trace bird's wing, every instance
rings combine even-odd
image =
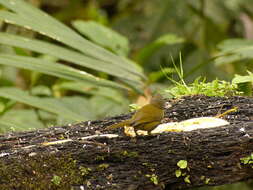
[[[161,109],[157,108],[153,106],[150,107],[150,105],[146,105],[136,112],[132,118],[130,122],[130,125],[134,125],[135,126],[140,124],[147,123],[155,121],[159,121],[163,118],[164,114],[164,111]]]

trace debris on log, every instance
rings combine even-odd
[[[187,132],[171,132],[154,135],[140,136],[133,138],[125,136],[121,129],[110,131],[104,130],[107,126],[128,118],[132,115],[127,114],[95,121],[88,121],[76,124],[64,126],[59,126],[33,131],[4,134],[0,136],[0,189],[71,189],[120,189],[133,190],[164,189],[185,189],[208,185],[218,185],[232,183],[249,179],[253,177],[253,103],[253,98],[241,97],[221,97],[187,96],[173,102],[173,106],[166,110],[165,120],[180,121],[195,117],[208,116],[215,116],[235,107],[238,107],[237,111],[229,113],[222,118],[230,121],[229,125],[212,128],[195,130]]]

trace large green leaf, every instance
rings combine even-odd
[[[143,63],[158,50],[162,47],[166,45],[171,45],[180,43],[184,42],[184,39],[174,34],[170,33],[168,33],[158,38],[158,39],[144,47],[136,56],[136,60],[140,63]]]
[[[98,44],[109,49],[118,54],[126,57],[129,51],[128,39],[127,38],[112,30],[96,22],[92,21],[87,21],[77,20],[72,23],[75,28],[81,33],[86,36],[93,41]]]
[[[34,110],[30,109],[22,109],[20,110],[11,110],[7,112],[2,116],[0,118],[0,132],[6,132],[12,130],[14,131],[27,130],[37,129],[45,127],[41,121],[39,121],[38,116]]]
[[[136,66],[130,64],[120,57],[115,55],[112,53],[92,43],[85,39],[73,30],[69,28],[52,17],[43,12],[29,4],[24,2],[23,0],[15,1],[17,0],[0,0],[0,4],[10,9],[16,13],[12,13],[7,11],[0,11],[0,18],[1,18],[8,22],[28,28],[50,37],[82,52],[87,55],[100,60],[106,61],[116,66],[121,67],[138,76],[144,77],[142,73],[136,71]]]
[[[253,47],[253,42],[252,40],[240,39],[228,39],[230,40],[225,40],[218,45],[218,50],[219,48],[220,52],[215,58],[215,63],[221,65],[221,64],[230,63],[245,59],[253,59],[253,53],[252,55]]]
[[[83,71],[78,70],[70,67],[43,59],[39,58],[35,58],[23,56],[12,55],[4,54],[0,54],[0,64],[5,65],[13,66],[25,69],[27,69],[58,77],[70,80],[79,81],[83,81],[87,82],[87,81],[91,83],[96,84],[103,86],[111,87],[115,88],[126,89],[125,87],[119,84],[103,79],[95,77],[94,76]]]
[[[70,106],[66,106],[66,102],[65,104],[61,99],[49,98],[41,98],[34,96],[29,95],[28,92],[23,91],[19,89],[12,87],[3,87],[5,88],[0,88],[0,97],[1,97],[17,101],[43,110],[59,115],[64,118],[69,119],[73,121],[82,121],[88,119],[89,119],[79,113],[74,109],[70,109]],[[90,108],[86,109],[89,110],[89,109]]]
[[[130,73],[128,71],[107,62],[106,62],[88,57],[85,55],[79,52],[52,44],[39,40],[31,39],[15,35],[0,32],[0,43],[2,44],[19,47],[29,49],[29,50],[45,54],[51,55],[60,59],[68,61],[88,68],[93,69],[107,73],[114,76],[120,77],[120,78],[138,82],[140,82],[137,76]]]
[[[74,91],[79,92],[84,94],[88,94],[102,96],[112,100],[113,101],[118,103],[119,104],[127,104],[129,103],[127,99],[125,97],[124,98],[120,92],[111,88],[99,87],[92,85],[88,83],[74,82],[65,82],[67,81],[59,83],[55,85],[54,85],[53,89],[56,91],[63,90]]]

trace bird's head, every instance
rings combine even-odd
[[[169,107],[168,104],[160,94],[157,94],[151,98],[150,104],[151,104],[161,109],[167,108]],[[171,106],[169,103],[170,107],[171,107]]]

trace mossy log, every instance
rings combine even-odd
[[[250,156],[253,151],[253,99],[244,97],[230,97],[226,98],[198,96],[190,96],[173,102],[173,106],[166,111],[166,120],[178,121],[201,116],[215,116],[237,106],[237,111],[224,116],[230,123],[229,125],[213,128],[196,130],[188,132],[170,132],[157,135],[141,136],[134,138],[127,137],[122,133],[122,129],[111,131],[103,130],[106,126],[130,117],[131,114],[122,115],[97,121],[90,121],[66,126],[52,127],[47,129],[25,132],[4,134],[0,136],[0,189],[35,189],[39,187],[43,189],[79,189],[122,189],[126,190],[143,189],[186,189],[200,186],[228,184],[253,178],[253,160]],[[188,165],[185,169],[180,169],[177,163],[181,160]],[[108,134],[118,134],[109,137]]]

